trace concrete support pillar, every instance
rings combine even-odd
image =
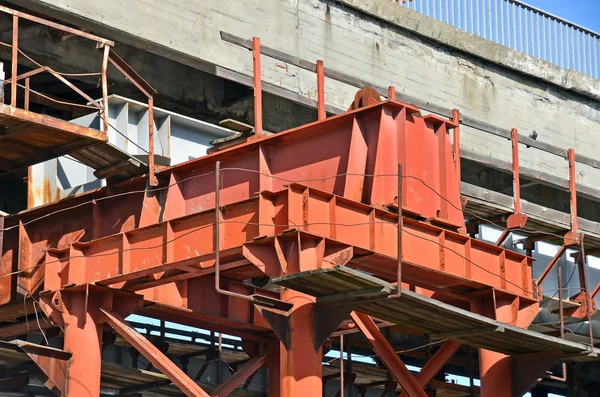
[[[289,329],[289,349],[280,343],[280,353],[281,397],[322,397],[323,393],[322,378],[322,348],[315,349],[314,333],[315,327],[315,319],[314,298],[289,289],[282,292],[283,300],[295,304],[290,316]]]
[[[86,297],[85,292],[71,293],[65,301],[67,313],[65,325],[64,350],[73,353],[68,365],[68,374],[66,384],[66,397],[96,397],[100,395],[101,368],[101,327],[96,324],[89,313],[91,308],[86,305]]]

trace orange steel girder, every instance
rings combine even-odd
[[[402,281],[434,293],[437,299],[453,299],[473,293],[492,294],[495,301],[507,301],[517,314],[516,323],[524,327],[539,302],[532,287],[531,258],[468,237],[464,232],[459,182],[448,132],[458,124],[435,116],[421,116],[416,108],[393,100],[378,103],[271,136],[265,136],[165,170],[157,175],[159,188],[146,192],[143,178],[6,218],[0,275],[0,304],[18,303],[18,297],[93,283],[117,291],[139,292],[146,302],[156,304],[140,310],[174,321],[250,334],[270,329],[250,302],[215,294],[213,278],[216,248],[220,253],[222,288],[248,295],[258,293],[296,303],[288,320],[292,330],[288,346],[280,345],[280,395],[293,395],[297,392],[321,394],[320,352],[297,347],[304,343],[314,346],[314,311],[290,290],[280,295],[240,283],[253,277],[275,276],[342,264],[364,270],[384,279],[396,282],[398,250],[398,205],[402,205]],[[220,214],[219,225],[215,225],[215,161],[221,162]],[[216,226],[220,229],[218,247],[212,242]],[[402,164],[402,178],[398,178],[398,164]]]

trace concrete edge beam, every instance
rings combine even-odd
[[[532,56],[522,53],[459,29],[412,10],[405,8],[394,2],[387,0],[336,0],[337,3],[344,5],[405,30],[409,31],[449,47],[498,65],[584,95],[596,100],[600,100],[600,80],[574,70],[568,70]]]

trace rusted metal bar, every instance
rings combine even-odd
[[[79,94],[84,98],[90,102],[100,110],[104,107],[94,99],[58,73],[52,69],[48,67],[44,68],[51,74],[70,88]],[[105,83],[103,76],[103,98],[105,94],[104,87]],[[104,69],[104,62],[103,67]],[[102,75],[105,76],[105,74]]]
[[[428,397],[417,380],[410,372],[404,363],[400,359],[393,348],[385,338],[371,318],[365,314],[357,312],[352,312],[351,316],[371,346],[390,372],[410,397]]]
[[[25,79],[25,83],[24,102],[24,110],[28,111],[29,110],[30,98],[30,78],[28,77],[26,78]]]
[[[18,56],[18,38],[19,18],[17,15],[13,15],[12,47],[11,72],[11,77],[13,78],[17,76]],[[11,87],[11,106],[16,107],[17,93],[18,86],[14,83]]]
[[[567,248],[564,244],[559,248],[559,249],[555,256],[553,257],[544,270],[540,275],[536,281],[540,288],[543,282],[551,271],[561,258],[565,252]]]
[[[253,37],[252,41],[253,61],[253,77],[254,99],[254,115],[255,135],[262,136],[263,133],[262,128],[262,90],[261,67],[261,58],[260,39],[257,37]]]
[[[343,385],[345,384],[344,379],[344,361],[343,357],[344,349],[344,335],[340,335],[340,382],[341,388],[340,392],[340,397],[344,397],[344,389]]]
[[[243,367],[238,370],[223,383],[218,386],[210,395],[213,397],[222,397],[227,396],[231,393],[247,378],[252,375],[266,363],[267,353],[265,353],[251,358]]]
[[[318,120],[322,120],[326,118],[325,105],[325,98],[324,93],[325,89],[324,84],[324,65],[322,60],[318,60],[316,63],[317,85],[318,111]]]
[[[158,182],[155,171],[155,158],[154,135],[154,106],[153,97],[148,97],[148,117],[149,139],[148,161],[149,173],[149,182],[150,186],[158,186]],[[109,114],[105,109],[104,114]]]
[[[569,173],[569,182],[570,198],[571,220],[571,232],[575,233],[579,230],[578,227],[577,204],[576,176],[575,159],[575,153],[574,149],[568,149]]]
[[[100,37],[95,35],[90,34],[77,29],[71,28],[67,26],[53,22],[43,18],[38,17],[25,13],[8,8],[9,7],[0,6],[0,12],[12,15],[15,17],[19,17],[56,29],[98,42],[106,44],[114,47],[114,42]]]
[[[506,229],[504,229],[499,237],[495,243],[496,246],[501,246],[505,241],[509,234],[511,233],[510,230]]]
[[[513,185],[514,212],[515,213],[521,213],[520,183],[519,164],[519,150],[518,133],[517,129],[512,128],[511,132],[512,150],[512,163]]]
[[[109,46],[104,46],[103,58],[101,71],[102,89],[102,96],[103,104],[102,117],[104,126],[104,132],[108,133],[109,126],[108,111],[108,90],[107,73],[108,63],[110,48]]]
[[[101,308],[100,310],[104,315],[108,324],[112,327],[133,347],[174,383],[183,393],[190,397],[209,397],[209,395],[154,345],[132,327],[126,323],[122,316],[116,313]]]
[[[398,165],[397,198],[398,212],[397,248],[397,289],[396,293],[389,296],[389,298],[397,298],[401,296],[402,267],[402,227],[403,223],[402,208],[402,193],[403,195],[402,188],[403,180],[402,165],[400,162]]]
[[[461,346],[460,342],[449,340],[444,343],[428,361],[418,374],[415,377],[422,388],[426,387],[434,378],[437,374]],[[404,390],[399,397],[410,397]]]
[[[110,47],[109,56],[109,62],[141,91],[148,98],[152,97],[157,94],[157,91],[148,83],[126,62]]]
[[[559,266],[557,270],[558,274],[557,276],[558,280],[558,285],[559,307],[559,311],[560,331],[560,335],[561,339],[564,339],[564,308],[562,288],[563,288],[562,281],[562,270],[560,266]]]
[[[34,76],[35,75],[39,74],[46,71],[46,68],[42,67],[35,69],[17,76],[16,81],[22,80],[22,79]],[[9,85],[13,82],[13,78],[11,76],[11,78],[4,81],[5,86]]]
[[[394,86],[389,86],[388,89],[388,98],[393,101],[397,100],[396,99],[396,90]]]

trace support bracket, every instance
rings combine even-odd
[[[545,373],[550,368],[559,360],[563,357],[563,353],[559,351],[548,351],[539,353],[523,355],[515,355],[511,357],[512,377],[512,387],[513,391],[512,395],[520,396],[530,390]]]

